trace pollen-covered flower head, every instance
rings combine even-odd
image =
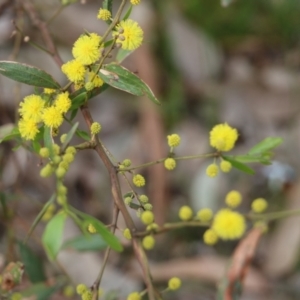
[[[33,94],[25,97],[23,102],[20,102],[19,114],[24,118],[22,119],[31,119],[35,122],[37,123],[41,121],[42,119],[42,112],[44,108],[45,104],[45,102],[39,95],[35,95]]]
[[[69,97],[69,93],[67,92],[62,93],[58,94],[55,100],[55,102],[54,104],[58,110],[62,113],[66,113],[69,109],[71,106],[71,101]]]
[[[74,59],[74,60],[69,61],[61,66],[61,68],[62,72],[66,75],[69,80],[76,83],[84,80],[85,72],[86,71],[84,65],[78,60]]]
[[[229,151],[233,148],[238,137],[238,133],[236,129],[231,127],[226,123],[222,124],[220,124],[215,126],[210,132],[210,145],[220,151]]]
[[[218,212],[217,212],[215,216],[213,221],[212,228],[214,230],[218,237],[224,240],[231,240],[238,239],[242,237],[246,230],[246,223],[245,219],[243,215],[237,212],[233,211],[229,209],[222,209]]]
[[[253,201],[251,205],[251,209],[252,207],[253,212],[257,213],[261,213],[267,209],[268,205],[267,201],[263,198],[258,198],[254,200]]]
[[[116,31],[112,32],[113,37],[119,36],[118,37],[116,41],[117,43],[121,44],[122,49],[127,50],[133,50],[137,48],[142,44],[143,38],[143,31],[139,25],[138,24],[138,23],[130,19],[129,19],[121,21],[116,27]]]
[[[22,137],[27,140],[33,140],[39,131],[37,124],[33,119],[21,119],[18,124],[19,131],[21,136]]]
[[[225,202],[229,207],[234,208],[239,206],[242,200],[242,196],[241,193],[235,190],[232,190],[227,194],[225,198]]]
[[[111,17],[111,13],[110,11],[106,9],[100,8],[98,12],[97,18],[105,21],[109,20]]]
[[[44,122],[46,126],[51,127],[57,128],[61,125],[63,121],[63,117],[62,114],[59,109],[55,106],[51,106],[45,109],[44,109],[42,117],[43,121]]]
[[[100,55],[99,47],[101,39],[101,37],[95,33],[92,33],[88,35],[83,35],[77,39],[72,50],[72,53],[76,60],[78,60],[81,64],[85,65],[89,65],[96,62],[99,59]]]

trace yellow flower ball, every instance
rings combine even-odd
[[[62,71],[70,81],[77,83],[83,81],[84,79],[86,70],[84,65],[79,61],[75,59],[70,61],[69,61],[62,65],[61,68]]]
[[[141,0],[130,0],[130,2],[132,5],[136,5],[140,4]]]
[[[167,158],[164,162],[164,165],[167,170],[171,170],[175,169],[176,165],[176,163],[175,159],[171,158]]]
[[[145,236],[142,241],[143,248],[147,250],[150,250],[154,248],[155,244],[155,238],[154,240],[153,236],[149,235],[150,236]]]
[[[237,212],[235,212],[229,209],[221,209],[220,211],[216,213],[212,224],[212,230],[214,230],[218,237],[224,240],[233,240],[238,239],[242,237],[246,230],[246,222],[244,216]]]
[[[54,103],[55,107],[62,113],[66,113],[68,111],[71,106],[71,101],[69,97],[69,93],[68,92],[64,92],[57,95]]]
[[[46,126],[51,127],[58,128],[63,122],[63,117],[61,111],[55,106],[51,106],[43,110],[43,112],[42,119]]]
[[[141,297],[139,293],[137,292],[133,292],[131,293],[127,296],[127,300],[141,300]]]
[[[131,240],[132,238],[131,233],[129,229],[130,228],[126,228],[123,232],[123,235],[126,239]]]
[[[88,226],[88,232],[92,233],[96,233],[97,231],[93,224],[90,223]]]
[[[122,165],[123,165],[127,168],[131,166],[131,162],[132,163],[130,159],[125,159],[122,161]]]
[[[141,216],[141,220],[145,225],[149,225],[149,224],[153,223],[154,219],[154,215],[153,212],[149,211],[144,211]]]
[[[235,190],[232,190],[227,194],[225,198],[225,202],[229,207],[234,208],[239,206],[242,200],[242,196],[241,193]]]
[[[218,239],[218,235],[216,234],[214,230],[210,229],[209,229],[207,230],[206,230],[203,236],[203,240],[205,244],[209,245],[213,245],[217,243]]]
[[[100,8],[98,13],[97,18],[105,21],[109,20],[111,17],[111,13],[110,11],[106,9]]]
[[[24,101],[20,102],[20,105],[19,112],[23,119],[29,120],[29,119],[36,123],[40,122],[42,119],[42,113],[46,102],[38,95],[33,94],[31,95],[24,97]]]
[[[213,216],[213,211],[211,209],[207,208],[202,208],[204,209],[200,209],[197,213],[197,217],[200,221],[205,222],[207,222],[211,220]]]
[[[82,299],[83,300],[92,300],[92,297],[93,295],[91,291],[88,290],[86,291],[81,295]]]
[[[207,176],[211,177],[212,178],[217,176],[218,174],[219,169],[217,165],[213,163],[214,164],[211,164],[207,167],[206,172]]]
[[[222,124],[220,124],[213,127],[213,128],[210,132],[210,145],[220,151],[229,151],[233,148],[238,137],[238,133],[236,129],[231,127],[226,123]]]
[[[220,164],[220,168],[222,172],[226,173],[230,172],[231,168],[232,170],[232,165],[229,161],[223,160],[222,160]]]
[[[120,21],[118,25],[116,26],[116,30],[112,32],[113,37],[117,37],[116,43],[121,45],[122,49],[127,50],[132,50],[136,49],[140,46],[141,46],[143,39],[143,31],[137,22],[134,21],[130,19]]]
[[[90,129],[91,130],[91,134],[94,135],[98,134],[101,130],[102,127],[101,127],[100,123],[96,122],[93,122]]]
[[[261,213],[265,211],[267,209],[268,205],[267,201],[263,198],[258,198],[256,199],[252,202],[251,207],[253,211],[253,212],[257,213]]]
[[[172,277],[168,282],[168,288],[171,290],[176,290],[180,288],[181,286],[181,280],[177,277]]]
[[[133,176],[133,183],[135,186],[140,187],[144,186],[146,182],[145,179],[142,175],[138,174],[137,174]]]
[[[178,134],[170,134],[172,135],[168,135],[167,138],[169,147],[176,147],[180,145],[181,138],[180,137]]]
[[[78,284],[76,288],[76,290],[77,294],[81,295],[88,290],[87,286],[84,284]]]
[[[193,217],[193,213],[192,209],[188,206],[182,206],[179,211],[179,218],[184,221],[188,221],[189,220]]]
[[[33,119],[21,119],[18,124],[18,127],[21,137],[27,140],[34,140],[34,139],[39,131],[37,124]]]

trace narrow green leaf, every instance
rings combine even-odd
[[[246,165],[240,162],[235,160],[228,156],[223,156],[223,158],[231,163],[233,167],[248,174],[254,175],[253,174],[255,173],[253,169]]]
[[[55,194],[53,194],[50,198],[45,204],[42,209],[39,213],[38,215],[33,222],[24,240],[25,245],[28,239],[31,235],[35,228],[42,218],[44,214],[50,205],[54,202],[55,198]]]
[[[78,108],[77,108],[71,111],[70,119],[70,122],[72,122],[76,116],[78,111]]]
[[[132,11],[133,5],[130,5],[128,9],[123,18],[123,20],[127,20],[130,16]]]
[[[42,242],[46,252],[50,260],[55,260],[56,257],[61,247],[62,243],[63,232],[65,223],[67,216],[63,211],[55,215],[48,223],[42,236]]]
[[[280,145],[283,141],[283,139],[279,137],[270,137],[266,138],[257,144],[249,150],[248,154],[252,155],[259,154],[269,151]]]
[[[65,149],[73,137],[76,131],[79,124],[79,122],[76,122],[72,127],[68,133],[66,139],[62,145],[62,149]]]
[[[0,127],[0,143],[4,141],[7,141],[13,139],[17,137],[20,137],[19,129],[12,124],[7,124]]]
[[[49,149],[50,157],[51,158],[53,158],[54,154],[53,149],[53,145],[51,133],[51,128],[46,126],[44,128],[44,143],[45,147]]]
[[[18,82],[24,83],[33,86],[46,88],[59,89],[60,85],[53,79],[53,77],[44,71],[29,65],[11,61],[0,61],[0,74],[5,76]]]
[[[43,263],[41,259],[27,246],[21,242],[18,242],[21,260],[24,265],[26,273],[32,283],[36,283],[46,281],[47,278],[44,271],[43,267]]]
[[[87,141],[90,141],[90,135],[85,131],[84,131],[77,129],[76,134],[78,136]]]
[[[102,4],[102,7],[105,9],[110,10],[108,11],[112,12],[112,4],[113,0],[104,0]]]
[[[122,63],[133,51],[134,50],[125,50],[121,48],[118,51],[117,55],[116,56],[116,60],[118,63]]]
[[[81,235],[72,239],[68,240],[64,243],[62,247],[63,249],[67,248],[71,248],[76,250],[79,251],[92,251],[101,250],[108,246],[107,245],[107,244],[100,235],[96,234],[92,234],[94,235]]]
[[[77,214],[83,219],[87,227],[90,224],[92,224],[103,239],[113,250],[120,252],[124,249],[123,248],[120,242],[116,236],[110,232],[102,222],[91,216],[80,211],[76,210]]]
[[[156,104],[160,104],[160,103],[153,93],[152,91],[146,83],[142,81],[139,77],[120,65],[113,63],[112,64],[108,64],[103,67],[98,74],[102,79],[106,83],[114,88],[119,89],[131,94],[138,96],[146,96],[152,101]]]
[[[39,142],[35,140],[33,140],[32,143],[32,145],[34,152],[38,154],[40,150],[41,146]]]

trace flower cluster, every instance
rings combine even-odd
[[[51,101],[46,101],[42,96],[33,94],[25,97],[19,106],[20,119],[18,125],[19,130],[21,137],[27,140],[34,140],[36,136],[39,132],[42,125],[44,125],[51,128],[56,129],[62,124],[63,120],[63,115],[70,109],[71,105],[71,101],[68,92],[65,92],[56,94],[51,92]]]

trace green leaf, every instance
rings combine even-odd
[[[120,48],[118,52],[116,57],[116,61],[119,63],[123,62],[133,51],[134,50],[125,50],[121,48]]]
[[[107,84],[103,84],[101,87],[93,89],[92,91],[88,92],[84,89],[86,88],[82,88],[70,95],[70,99],[72,100],[72,104],[70,110],[72,111],[79,108],[82,105],[90,99],[96,96],[104,91],[108,88],[108,85]]]
[[[19,246],[20,255],[23,265],[24,263],[25,271],[26,273],[32,283],[36,283],[46,281],[47,278],[44,272],[42,260],[27,246],[21,242],[18,242]]]
[[[65,149],[73,137],[76,131],[79,124],[79,122],[76,122],[72,127],[68,133],[66,137],[66,139],[62,145],[62,149]]]
[[[61,247],[62,243],[63,232],[65,223],[67,216],[63,211],[55,215],[48,223],[44,231],[42,238],[42,242],[48,256],[50,260],[55,260],[56,257]]]
[[[267,165],[271,164],[270,157],[271,156],[264,156],[258,155],[260,156],[255,155],[251,155],[245,154],[247,155],[230,156],[226,156],[228,157],[239,162],[244,163],[261,163]]]
[[[130,16],[132,11],[133,5],[130,5],[122,20],[127,20]]]
[[[112,12],[112,4],[113,0],[104,0],[102,4],[102,7],[105,9],[110,10],[108,11]]]
[[[78,251],[92,251],[101,250],[108,246],[107,245],[107,244],[100,235],[96,234],[92,234],[94,235],[81,235],[72,239],[68,240],[64,243],[62,247],[63,249],[68,248],[72,248]]]
[[[76,210],[77,214],[83,219],[87,227],[90,224],[92,224],[103,239],[113,250],[120,252],[124,249],[123,248],[120,242],[116,236],[110,232],[102,222],[91,216]]]
[[[7,124],[0,127],[0,143],[4,142],[2,141],[7,141],[13,139],[17,137],[20,137],[19,129],[12,124]]]
[[[257,144],[249,150],[248,154],[252,155],[259,154],[269,151],[280,145],[283,141],[283,139],[279,137],[270,137],[266,138]]]
[[[246,165],[240,162],[233,159],[229,156],[223,156],[223,158],[231,163],[233,167],[248,174],[254,175],[253,174],[255,173],[253,169]]]
[[[147,84],[143,82],[140,78],[125,68],[117,64],[113,63],[109,64],[103,66],[103,67],[98,74],[102,79],[106,83],[114,88],[119,89],[131,94],[138,96],[146,96],[152,101],[156,104],[160,104],[160,103],[151,90]]]
[[[51,158],[53,158],[54,154],[53,149],[53,142],[51,132],[51,128],[46,126],[44,128],[44,143],[45,147],[49,149],[50,157]]]
[[[76,135],[87,141],[90,141],[90,136],[86,131],[78,130],[76,131]]]
[[[51,75],[50,75],[44,71],[29,65],[11,61],[0,61],[0,74],[5,76],[18,82],[24,83],[30,85],[38,87],[57,89],[61,86],[53,79]]]
[[[42,218],[44,214],[50,205],[54,202],[55,198],[55,194],[53,194],[50,198],[45,204],[42,209],[39,213],[38,215],[33,222],[24,240],[24,243],[26,243],[28,239],[31,235],[35,228]]]

